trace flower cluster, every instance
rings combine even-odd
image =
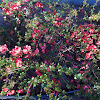
[[[76,94],[90,95],[89,96],[93,97],[93,93],[98,96],[100,87],[99,82],[100,76],[99,72],[100,68],[100,27],[97,23],[91,20],[91,22],[89,17],[92,10],[84,11],[89,6],[84,3],[82,8],[77,9],[70,8],[68,4],[56,5],[53,1],[51,4],[44,2],[42,3],[36,0],[26,0],[10,1],[8,2],[4,0],[2,2],[3,17],[7,23],[13,23],[12,27],[8,29],[9,28],[2,29],[1,33],[7,35],[6,40],[0,47],[0,70],[1,68],[0,75],[2,87],[1,95],[12,95],[17,94],[17,96],[24,93],[26,94],[25,99],[30,95],[35,94],[35,95],[42,94],[42,89],[49,95],[50,99],[53,98],[54,93],[56,95],[54,99],[66,99],[66,92],[73,90],[79,89]],[[78,19],[78,14],[81,15],[82,18],[79,18]],[[97,85],[99,88],[93,88]],[[57,8],[59,5],[60,10]],[[80,21],[83,20],[84,24]],[[38,87],[40,90],[37,92]],[[90,22],[85,23],[86,21]]]

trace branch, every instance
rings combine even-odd
[[[29,93],[30,89],[32,85],[32,83],[31,83],[28,89],[24,100],[28,100],[26,99]]]
[[[98,78],[95,73],[93,69],[92,71],[94,75],[97,79],[98,81]]]

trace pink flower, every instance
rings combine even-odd
[[[73,38],[76,34],[77,36],[77,32],[73,32],[73,34],[72,32],[70,38]]]
[[[85,59],[89,59],[92,53],[93,52],[88,52],[90,53],[86,53],[85,58]]]
[[[16,6],[20,6],[21,4],[21,2],[19,1],[17,1]]]
[[[12,90],[8,92],[7,95],[8,96],[9,95],[13,95],[15,92],[15,90]]]
[[[42,49],[42,53],[45,53],[45,49]]]
[[[48,28],[47,28],[43,30],[43,33],[46,33],[48,30]]]
[[[47,69],[48,73],[50,70],[50,68],[48,66]]]
[[[15,58],[15,62],[17,67],[22,67],[22,59],[20,58]]]
[[[100,44],[100,40],[98,40],[95,44],[99,46]]]
[[[43,8],[43,4],[41,2],[40,4],[38,0],[35,5],[36,6],[42,8]]]
[[[11,31],[10,34],[14,34],[14,31]]]
[[[37,47],[36,50],[34,52],[35,55],[39,53],[39,49]]]
[[[77,66],[74,66],[72,67],[77,68]]]
[[[67,39],[65,43],[69,43],[69,39]]]
[[[82,49],[81,52],[82,53],[85,51]]]
[[[21,47],[15,46],[16,47],[9,52],[9,53],[14,56],[19,56],[17,55],[21,54]]]
[[[87,73],[87,71],[81,71],[79,72],[82,76],[82,74]]]
[[[23,89],[19,89],[18,91],[17,89],[17,93],[24,93]]]
[[[35,38],[36,34],[34,33],[32,33],[32,38]]]
[[[40,76],[42,75],[41,71],[39,70],[35,70],[36,74]]]
[[[50,44],[55,45],[57,43],[54,41]]]
[[[90,29],[89,33],[90,31],[90,33],[94,33],[94,29]]]
[[[97,49],[97,47],[93,44],[91,44],[90,49],[94,51],[94,53]]]
[[[52,39],[49,39],[48,42],[50,44]]]
[[[71,79],[72,84],[74,81],[74,79]]]
[[[28,2],[30,0],[21,0],[24,2]]]
[[[47,60],[45,60],[44,63],[47,64],[48,64]]]
[[[44,42],[43,47],[41,43],[39,43],[39,47],[41,48],[43,53],[45,53],[46,45]]]
[[[83,85],[85,86],[81,88],[83,88],[83,91],[84,89],[86,93],[89,93],[90,86],[88,85]]]
[[[8,15],[12,15],[14,13],[8,10],[7,9],[5,13]]]
[[[61,22],[55,21],[54,20],[54,25],[58,26],[57,27],[61,26]]]
[[[26,54],[28,53],[28,49],[23,49],[23,53]]]
[[[80,84],[78,84],[77,87],[78,90],[80,88]]]
[[[84,11],[81,7],[80,12],[83,13],[84,13]]]
[[[86,46],[85,51],[88,50],[90,50],[90,46],[91,45],[87,44],[87,48]]]
[[[62,18],[58,17],[56,17],[55,20],[59,21],[64,20]]]
[[[31,51],[31,46],[25,45],[27,46],[22,47],[25,49],[23,49],[23,53],[26,54]]]
[[[1,54],[6,53],[4,52],[8,51],[7,45],[5,44],[1,46],[0,49]]]
[[[5,66],[6,70],[9,71],[11,70],[9,69],[13,66],[10,65],[9,66]]]
[[[32,89],[28,89],[28,94],[30,94],[31,90]]]
[[[59,46],[59,52],[62,48],[62,46]]]
[[[4,88],[3,90],[2,88],[2,91],[7,92],[8,90],[8,88]]]

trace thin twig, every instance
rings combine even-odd
[[[98,81],[98,78],[95,73],[93,69],[92,71],[94,75],[97,79]]]
[[[12,70],[8,71],[9,74],[13,74],[15,70],[16,71],[20,69],[23,69],[21,68],[23,67]],[[24,67],[22,68],[24,69],[28,67],[28,66]]]
[[[29,91],[32,85],[32,83],[31,83],[28,89],[24,100],[26,100],[27,97],[29,93]]]

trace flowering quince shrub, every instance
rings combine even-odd
[[[3,13],[3,17],[6,23],[12,23],[12,28],[0,28],[3,30],[0,30],[1,34],[8,34],[8,37],[6,37],[6,41],[0,46],[0,66],[1,90],[1,95],[14,95],[18,96],[21,95],[25,95],[24,100],[28,100],[29,95],[41,95],[45,93],[49,96],[50,100],[54,99],[55,100],[58,98],[63,100],[69,98],[65,93],[69,90],[79,90],[74,93],[80,96],[84,96],[90,98],[94,100],[95,98],[99,100],[100,98],[100,25],[94,22],[93,15],[93,8],[87,4],[85,0],[82,7],[77,9],[74,9],[65,3],[60,5],[54,2],[50,3],[46,3],[42,1],[32,0],[15,0],[13,1],[3,0],[1,5]],[[64,74],[68,78],[66,79],[64,78]],[[79,21],[81,24],[78,24]],[[87,21],[89,23],[85,23]],[[80,16],[78,16],[81,15],[81,19]],[[84,23],[81,23],[83,21]]]

